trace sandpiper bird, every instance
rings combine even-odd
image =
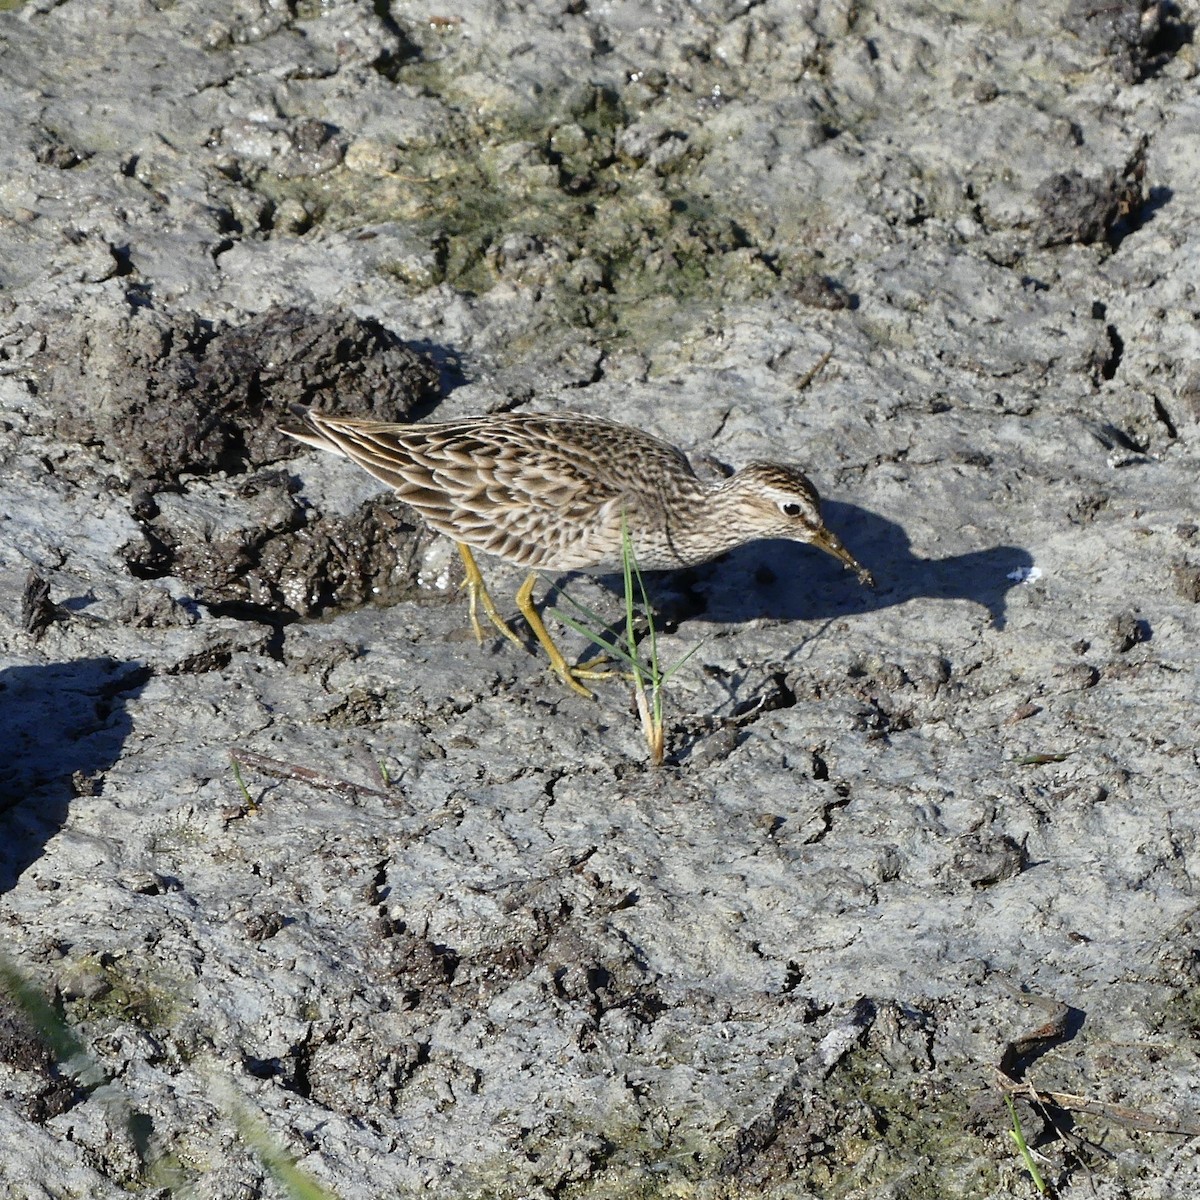
[[[581,680],[597,673],[569,665],[551,638],[531,599],[538,571],[619,570],[622,564],[623,528],[627,528],[634,558],[641,570],[692,567],[754,539],[782,538],[815,545],[857,572],[860,583],[871,584],[873,579],[822,521],[818,493],[803,473],[793,466],[755,461],[715,483],[698,477],[683,451],[635,428],[601,418],[572,413],[511,413],[420,424],[399,424],[334,416],[298,409],[304,427],[282,430],[302,442],[346,457],[389,486],[435,530],[453,540],[464,563],[472,626],[482,643],[478,605],[503,635],[521,645],[488,593],[472,551],[481,550],[531,571],[516,595],[516,603],[559,676],[578,693],[592,696]]]

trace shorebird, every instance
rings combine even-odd
[[[722,480],[701,479],[681,450],[634,427],[577,413],[511,413],[418,424],[397,424],[297,410],[304,426],[282,430],[304,443],[342,455],[390,487],[434,529],[454,541],[465,568],[470,617],[477,639],[483,640],[478,607],[505,637],[522,645],[490,597],[472,551],[480,550],[530,571],[516,595],[516,604],[561,679],[579,693],[592,696],[580,679],[598,677],[595,671],[569,665],[551,638],[531,598],[539,571],[608,571],[621,569],[625,528],[639,569],[666,569],[696,566],[749,541],[779,537],[816,546],[855,571],[861,583],[873,584],[870,574],[823,522],[817,490],[797,466],[754,461]]]

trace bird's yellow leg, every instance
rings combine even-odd
[[[537,572],[531,572],[516,595],[516,603],[538,641],[549,656],[551,666],[567,685],[580,694],[588,698],[594,698],[593,693],[580,682],[580,678],[597,679],[608,677],[611,672],[593,670],[590,663],[574,668],[570,666],[551,638],[532,601],[532,594],[537,578]]]
[[[523,646],[522,642],[500,615],[485,585],[481,574],[469,547],[462,543],[455,542],[456,547],[464,564],[465,576],[463,587],[467,590],[470,620],[478,642],[482,644],[484,636],[477,614],[477,608],[481,604],[487,617],[500,632],[516,645]]]

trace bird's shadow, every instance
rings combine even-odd
[[[986,609],[995,628],[1005,627],[1007,592],[1019,585],[1034,562],[1028,551],[1017,546],[997,545],[939,559],[923,559],[912,554],[908,538],[899,524],[850,503],[823,500],[822,517],[875,579],[874,588],[861,586],[852,572],[818,549],[788,540],[765,540],[745,545],[706,565],[682,571],[644,572],[650,598],[667,623],[691,619],[731,625],[762,617],[781,620],[816,621],[875,611],[921,598],[969,601]],[[436,361],[442,374],[442,395],[417,414],[424,417],[465,380],[457,355],[438,343],[412,343]],[[564,591],[569,597],[571,576],[546,577],[551,586],[549,603],[579,620],[582,614],[559,601]],[[620,572],[595,575],[595,580],[612,593],[623,596],[624,582]],[[606,640],[615,640],[620,635],[620,624],[610,626]]]
[[[914,556],[906,535],[899,524],[852,504],[827,501],[822,507],[825,520],[875,578],[875,587],[862,586],[853,574],[830,556],[812,547],[786,540],[764,540],[740,547],[715,562],[683,572],[646,572],[647,592],[667,621],[689,619],[732,625],[756,618],[796,621],[827,620],[875,611],[922,598],[969,601],[986,609],[995,628],[1004,628],[1008,592],[1018,585],[1034,562],[1028,551],[1011,545],[998,545],[937,559]],[[600,584],[621,595],[623,577],[613,574],[597,577]]]
[[[72,798],[99,789],[100,776],[116,762],[132,725],[125,702],[140,691],[151,673],[141,664],[102,657],[61,662],[12,666],[0,671],[0,746],[5,747],[0,767],[0,893],[9,890],[27,867],[39,857],[46,842],[64,826]]]

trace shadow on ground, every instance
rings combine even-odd
[[[827,502],[822,506],[827,522],[875,577],[875,588],[860,586],[853,573],[823,552],[799,543],[779,540],[762,541],[743,546],[713,563],[681,573],[647,572],[647,589],[667,620],[697,619],[720,624],[737,624],[757,618],[804,621],[828,620],[887,608],[921,598],[968,601],[985,609],[996,628],[1004,628],[1007,593],[1017,585],[1034,560],[1027,550],[1003,544],[934,560],[913,556],[906,533],[897,523],[850,504]],[[604,575],[598,581],[618,595],[624,591],[620,575]],[[555,581],[570,586],[569,576]]]
[[[72,798],[99,790],[101,776],[116,762],[132,725],[125,702],[139,693],[151,673],[144,665],[104,657],[10,667],[0,672],[0,747],[4,748],[0,769],[0,892],[12,887],[25,869],[39,857],[47,840],[63,827]]]

